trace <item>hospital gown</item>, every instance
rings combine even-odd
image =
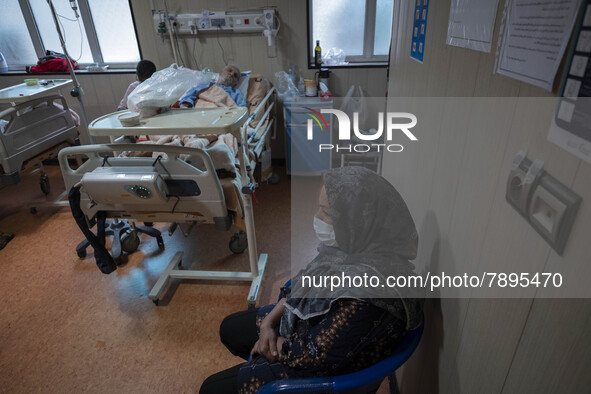
[[[179,105],[188,104],[193,107],[197,98],[197,93],[202,90],[207,89],[210,85],[206,83],[198,85],[188,91],[179,101]],[[223,89],[230,97],[235,102],[237,106],[246,106],[246,102],[241,92],[238,90],[230,86],[215,84],[217,86]]]

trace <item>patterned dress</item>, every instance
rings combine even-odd
[[[239,393],[254,393],[266,383],[281,379],[340,375],[361,370],[382,360],[392,353],[404,335],[406,323],[384,310],[366,302],[353,299],[343,299],[335,302],[327,314],[306,320],[299,320],[294,333],[283,343],[280,360],[272,363],[262,356],[256,357],[241,366],[238,376]],[[259,309],[257,316],[257,332],[264,317],[273,309],[274,305],[267,305]]]

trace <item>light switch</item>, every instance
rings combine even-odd
[[[562,255],[575,218],[579,206],[581,201],[581,198],[547,173],[544,173],[541,177],[539,182],[533,191],[529,205],[529,220],[532,226],[556,251],[560,255]]]

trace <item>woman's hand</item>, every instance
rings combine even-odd
[[[282,349],[283,343],[288,339],[279,335],[277,338],[277,343],[276,343],[278,351],[278,356],[280,360],[284,358],[284,356],[282,352]]]
[[[275,331],[275,327],[279,325],[284,306],[285,299],[281,299],[269,314],[265,317],[261,323],[259,338],[250,353],[251,357],[256,354],[260,354],[272,362],[277,361],[281,347],[278,347],[278,337]]]
[[[278,359],[277,340],[277,335],[275,331],[265,319],[260,328],[260,333],[258,341],[255,344],[251,352],[251,357],[256,354],[262,355],[270,361],[273,362]]]

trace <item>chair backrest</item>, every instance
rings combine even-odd
[[[377,388],[383,379],[403,365],[412,354],[418,345],[422,336],[423,330],[423,324],[416,329],[408,332],[396,349],[394,353],[387,358],[376,364],[360,371],[344,375],[331,377],[309,378],[303,378],[279,380],[268,383],[258,390],[258,394],[302,392],[313,393],[342,392],[355,391],[368,387],[368,392],[371,387]]]

